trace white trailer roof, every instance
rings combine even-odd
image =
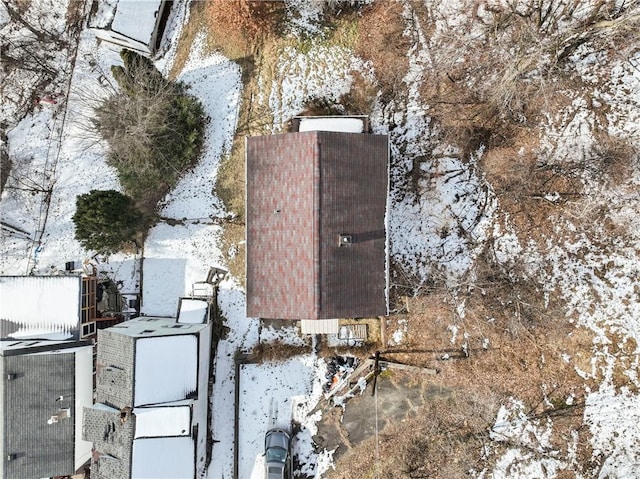
[[[154,404],[177,401],[186,399],[189,394],[197,390],[198,356],[198,342],[196,336],[190,334],[177,336],[162,336],[137,339],[136,344],[135,376],[134,393],[134,406]]]
[[[154,407],[134,408],[133,413],[135,416],[135,438],[173,436],[183,436],[191,434],[191,408],[188,406],[169,406],[167,407]]]
[[[194,477],[195,463],[195,448],[193,439],[189,436],[183,437],[171,437],[135,439],[133,443],[132,464],[131,479],[190,479]]]

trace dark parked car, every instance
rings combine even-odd
[[[271,429],[266,433],[265,440],[265,453],[266,475],[266,479],[290,479],[291,475],[291,448],[290,433],[283,429]]]

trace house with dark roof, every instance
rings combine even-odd
[[[339,318],[358,318],[384,315],[388,313],[386,217],[388,190],[389,145],[387,136],[349,131],[328,131],[325,123],[304,131],[246,138],[246,264],[247,316],[276,319],[328,320]]]
[[[0,344],[0,479],[35,479],[46,477],[71,475],[80,469],[91,458],[91,443],[83,440],[81,432],[83,409],[93,404],[93,349],[90,341],[2,340]]]
[[[141,317],[98,331],[96,404],[84,410],[83,438],[93,443],[94,449],[91,465],[91,477],[95,479],[146,478],[187,479],[197,477],[202,471],[206,449],[209,371],[211,344],[211,327],[209,321],[209,304],[206,299],[182,298],[176,318]]]

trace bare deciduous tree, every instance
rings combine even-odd
[[[199,155],[203,142],[202,135],[205,121],[203,107],[196,98],[188,94],[184,85],[165,79],[149,59],[125,49],[121,54],[125,66],[112,67],[112,72],[120,88],[96,108],[96,119],[92,122],[109,146],[107,162],[118,170],[119,176],[125,190],[139,201],[149,195],[156,196],[174,183],[185,169],[192,167]]]

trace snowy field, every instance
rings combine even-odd
[[[375,133],[390,133],[394,163],[388,223],[392,258],[422,282],[435,272],[454,284],[469,274],[478,253],[490,240],[505,263],[524,256],[530,274],[553,286],[566,301],[567,312],[593,334],[591,370],[575,370],[586,379],[599,380],[599,388],[585,391],[584,425],[590,432],[594,457],[605,457],[599,478],[640,478],[639,388],[640,302],[635,285],[640,266],[640,235],[636,223],[640,177],[637,165],[620,186],[607,188],[585,181],[619,224],[626,224],[626,235],[608,248],[600,247],[609,238],[582,235],[573,223],[558,224],[558,242],[541,246],[518,238],[494,191],[474,166],[484,155],[482,147],[464,159],[453,145],[432,143],[436,133],[419,89],[432,62],[432,42],[463,18],[463,2],[426,2],[437,15],[441,30],[427,35],[406,4],[409,70],[403,80],[407,93],[405,104],[375,106],[371,119]],[[180,78],[203,103],[210,120],[205,133],[205,153],[198,167],[188,173],[162,203],[161,215],[179,221],[176,226],[161,222],[150,231],[143,250],[144,285],[139,280],[141,254],[116,254],[104,259],[82,249],[75,239],[71,220],[77,195],[96,189],[120,189],[115,172],[105,164],[105,145],[87,130],[95,103],[110,93],[110,66],[119,63],[118,55],[85,30],[79,36],[77,54],[69,48],[56,53],[54,63],[71,83],[59,82],[51,93],[62,93],[56,104],[40,103],[22,119],[10,100],[19,97],[19,86],[3,85],[2,120],[8,123],[6,146],[13,161],[12,174],[0,202],[3,227],[0,269],[1,275],[48,274],[63,270],[65,262],[89,259],[101,273],[121,282],[123,292],[142,292],[144,314],[169,316],[176,313],[178,296],[190,294],[194,283],[203,280],[211,266],[225,267],[219,244],[221,229],[210,219],[225,212],[213,189],[220,160],[229,151],[235,131],[242,85],[238,65],[217,54],[206,53],[203,35],[197,37]],[[241,478],[261,479],[263,438],[276,410],[278,426],[294,418],[303,428],[293,441],[301,473],[320,478],[331,466],[331,451],[315,454],[311,440],[319,416],[307,417],[319,398],[325,367],[323,360],[311,355],[276,364],[245,364],[240,367],[239,470]],[[550,113],[540,130],[541,155],[561,163],[593,141],[594,127],[598,120],[589,105],[606,104],[606,128],[637,144],[640,139],[640,53],[634,51],[609,61],[610,71],[600,71],[598,57],[577,50],[574,62],[586,86],[583,94],[567,93],[572,97],[562,111]],[[347,49],[318,43],[304,52],[291,48],[282,52],[273,84],[263,84],[262,100],[273,114],[272,132],[280,131],[283,122],[300,111],[309,95],[337,99],[351,88],[354,72],[370,78],[372,68]],[[211,464],[199,468],[202,477],[217,479],[233,477],[235,362],[237,352],[248,352],[261,341],[274,340],[273,333],[261,331],[259,321],[245,317],[244,292],[233,277],[220,284],[219,303],[230,332],[220,341],[216,355],[214,391],[211,400],[214,445]],[[499,409],[491,434],[493,442],[510,445],[491,470],[478,471],[479,478],[553,478],[568,462],[544,454],[553,424],[529,419],[519,398],[512,398]],[[296,31],[318,32],[318,3],[289,0]],[[49,31],[62,31],[65,1],[33,0],[30,7],[34,16],[43,11],[57,12],[46,17]],[[170,49],[157,63],[162,72],[170,71],[181,26],[189,19],[182,3],[171,22]],[[424,176],[413,193],[407,194],[404,181],[420,157],[433,159],[419,164]],[[0,4],[0,26],[9,36],[27,34],[20,26],[12,25],[4,7]],[[630,357],[620,357],[613,352],[612,337],[632,342]],[[613,382],[614,371],[621,368],[631,387],[616,388]],[[16,85],[32,89],[36,79],[18,78]],[[279,340],[296,341],[297,331],[285,330]],[[404,332],[391,332],[392,344],[402,344]],[[605,76],[607,88],[596,87],[592,78]],[[109,2],[103,2],[99,15],[109,16]],[[566,438],[571,450],[576,438]],[[548,191],[551,201],[558,192]]]

